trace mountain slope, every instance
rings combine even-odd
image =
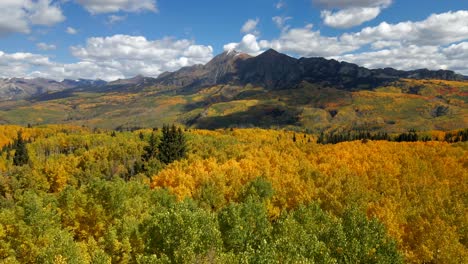
[[[468,127],[468,82],[429,80],[401,79],[372,90],[349,91],[315,83],[302,82],[293,89],[270,90],[259,86],[218,85],[202,89],[193,93],[179,93],[175,90],[160,90],[157,86],[140,90],[104,92],[93,92],[77,90],[69,90],[51,94],[32,100],[24,100],[0,102],[0,124],[34,124],[65,123],[95,127],[108,128],[160,127],[164,124],[177,123],[192,127],[205,128],[248,127],[283,128],[314,131],[355,130],[364,130],[395,132],[404,132],[409,129],[426,130],[450,130]]]
[[[197,65],[183,68],[175,72],[162,74],[157,78],[138,76],[105,84],[93,84],[61,89],[65,82],[50,82],[59,87],[57,92],[47,92],[23,99],[0,102],[0,124],[29,124],[66,123],[96,127],[115,128],[152,127],[170,123],[177,123],[192,127],[205,128],[246,127],[283,128],[316,131],[351,130],[349,129],[401,132],[411,129],[424,130],[450,130],[468,127],[468,82],[460,79],[464,77],[449,71],[431,71],[427,70],[401,71],[390,68],[371,70],[354,64],[321,58],[304,58],[298,59],[270,50],[256,57],[232,51],[221,54],[205,65]]]
[[[189,67],[185,67],[173,73],[165,73],[156,80],[157,85],[167,86],[177,88],[184,88],[185,91],[194,91],[200,88],[216,85],[222,83],[227,83],[235,81],[238,79],[236,75],[238,62],[251,58],[249,55],[235,51],[225,52],[218,55],[205,65],[196,65]]]

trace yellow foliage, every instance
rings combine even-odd
[[[468,168],[468,156],[467,149],[443,142],[431,142],[401,143],[382,141],[356,142],[346,142],[334,145],[319,145],[307,142],[307,135],[296,133],[296,143],[292,140],[294,132],[253,129],[237,129],[233,131],[224,130],[210,131],[197,130],[192,133],[206,140],[213,137],[237,142],[225,147],[233,150],[230,157],[218,156],[214,154],[209,158],[203,155],[203,149],[190,154],[189,159],[173,163],[153,177],[152,188],[168,188],[180,198],[192,197],[205,182],[214,182],[227,201],[236,200],[243,186],[257,177],[263,177],[271,183],[275,192],[268,210],[274,216],[284,209],[290,209],[313,200],[319,200],[323,208],[340,215],[347,206],[356,205],[367,208],[368,217],[376,217],[386,225],[391,236],[395,238],[408,261],[415,262],[419,260],[432,261],[443,263],[461,263],[460,260],[466,260],[467,252],[461,241],[467,241],[466,235],[460,236],[460,230],[467,230],[466,202],[461,199],[467,192]],[[433,132],[433,136],[440,138],[444,136],[443,132]],[[438,225],[441,229],[433,228]]]

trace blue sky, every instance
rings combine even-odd
[[[297,57],[320,56],[353,62],[370,68],[389,67],[404,69],[426,68],[435,69],[450,69],[468,75],[468,0],[412,0],[249,0],[228,1],[202,0],[194,1],[166,0],[1,0],[0,7],[3,15],[0,19],[0,77],[43,77],[57,79],[98,78],[108,80],[131,77],[140,74],[154,77],[165,71],[172,71],[184,66],[207,62],[214,56],[226,50],[235,49],[255,56],[269,48]]]

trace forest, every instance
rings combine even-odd
[[[420,134],[410,130],[407,134],[385,135],[344,134],[334,141],[334,135],[317,135],[277,129],[236,129],[201,130],[171,127],[118,131],[67,125],[23,126],[6,125],[0,127],[0,257],[2,263],[468,263],[468,215],[466,210],[468,201],[468,143],[465,138],[467,130],[447,132],[436,131]]]

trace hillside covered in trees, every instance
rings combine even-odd
[[[418,134],[418,138],[429,138],[424,142],[397,142],[373,138],[330,144],[317,144],[318,136],[288,131],[252,129],[186,130],[169,127],[122,132],[61,125],[40,127],[0,126],[0,259],[7,263],[306,263],[468,263],[468,220],[467,216],[468,142],[459,142],[466,131],[449,133],[437,132]],[[396,140],[401,135],[386,135]]]

